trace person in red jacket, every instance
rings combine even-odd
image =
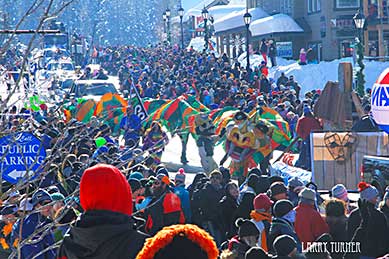
[[[329,227],[315,207],[316,195],[315,191],[308,188],[304,188],[299,194],[300,201],[298,206],[295,209],[296,213],[295,226],[295,230],[298,237],[302,243],[304,250],[309,246],[308,242],[313,242],[323,234],[325,233],[329,233]]]
[[[304,140],[308,139],[310,135],[310,133],[316,130],[321,130],[322,128],[319,122],[314,116],[311,109],[307,106],[305,106],[303,110],[303,116],[298,120],[297,124],[296,129],[298,136]]]
[[[296,163],[296,167],[300,167],[309,170],[311,169],[311,163],[310,140],[310,133],[316,130],[323,130],[318,120],[314,116],[311,110],[308,106],[305,106],[303,110],[304,114],[297,122],[296,131],[299,137],[303,139],[303,143],[300,152],[299,160]]]

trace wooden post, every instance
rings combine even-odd
[[[351,129],[353,123],[352,114],[352,104],[351,91],[352,93],[353,71],[352,64],[349,62],[343,62],[339,64],[338,71],[338,78],[340,91],[344,94],[345,117],[344,129]]]

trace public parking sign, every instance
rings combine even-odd
[[[0,155],[1,159],[0,164],[0,171],[2,174],[2,178],[8,182],[13,184],[17,183],[20,179],[24,178],[28,172],[30,176],[36,173],[46,158],[46,152],[40,140],[32,134],[27,132],[22,132],[20,133],[11,134],[4,137],[0,138]],[[30,179],[33,179],[38,175],[36,174]]]

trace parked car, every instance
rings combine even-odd
[[[371,156],[364,156],[363,163],[361,170],[361,180],[362,180],[376,187],[382,196],[384,193],[385,189],[389,184],[389,157]]]
[[[114,82],[110,82],[109,80],[75,80],[71,88],[69,93],[72,94],[77,98],[92,99],[96,101],[99,101],[103,95],[107,93],[111,93],[115,94],[118,93],[117,86],[115,86]]]
[[[64,80],[68,78],[75,77],[76,73],[75,68],[71,60],[72,59],[66,58],[65,58],[57,60],[53,60],[48,63],[46,67],[46,73],[45,77],[48,78],[55,76],[59,78],[60,80]]]

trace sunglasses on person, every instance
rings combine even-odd
[[[43,206],[46,206],[50,204],[52,202],[48,200],[47,201],[43,201],[39,203]]]
[[[161,182],[160,181],[156,181],[152,184],[155,186],[157,186],[161,185]]]
[[[209,179],[222,180],[222,177],[218,176],[213,176]]]

